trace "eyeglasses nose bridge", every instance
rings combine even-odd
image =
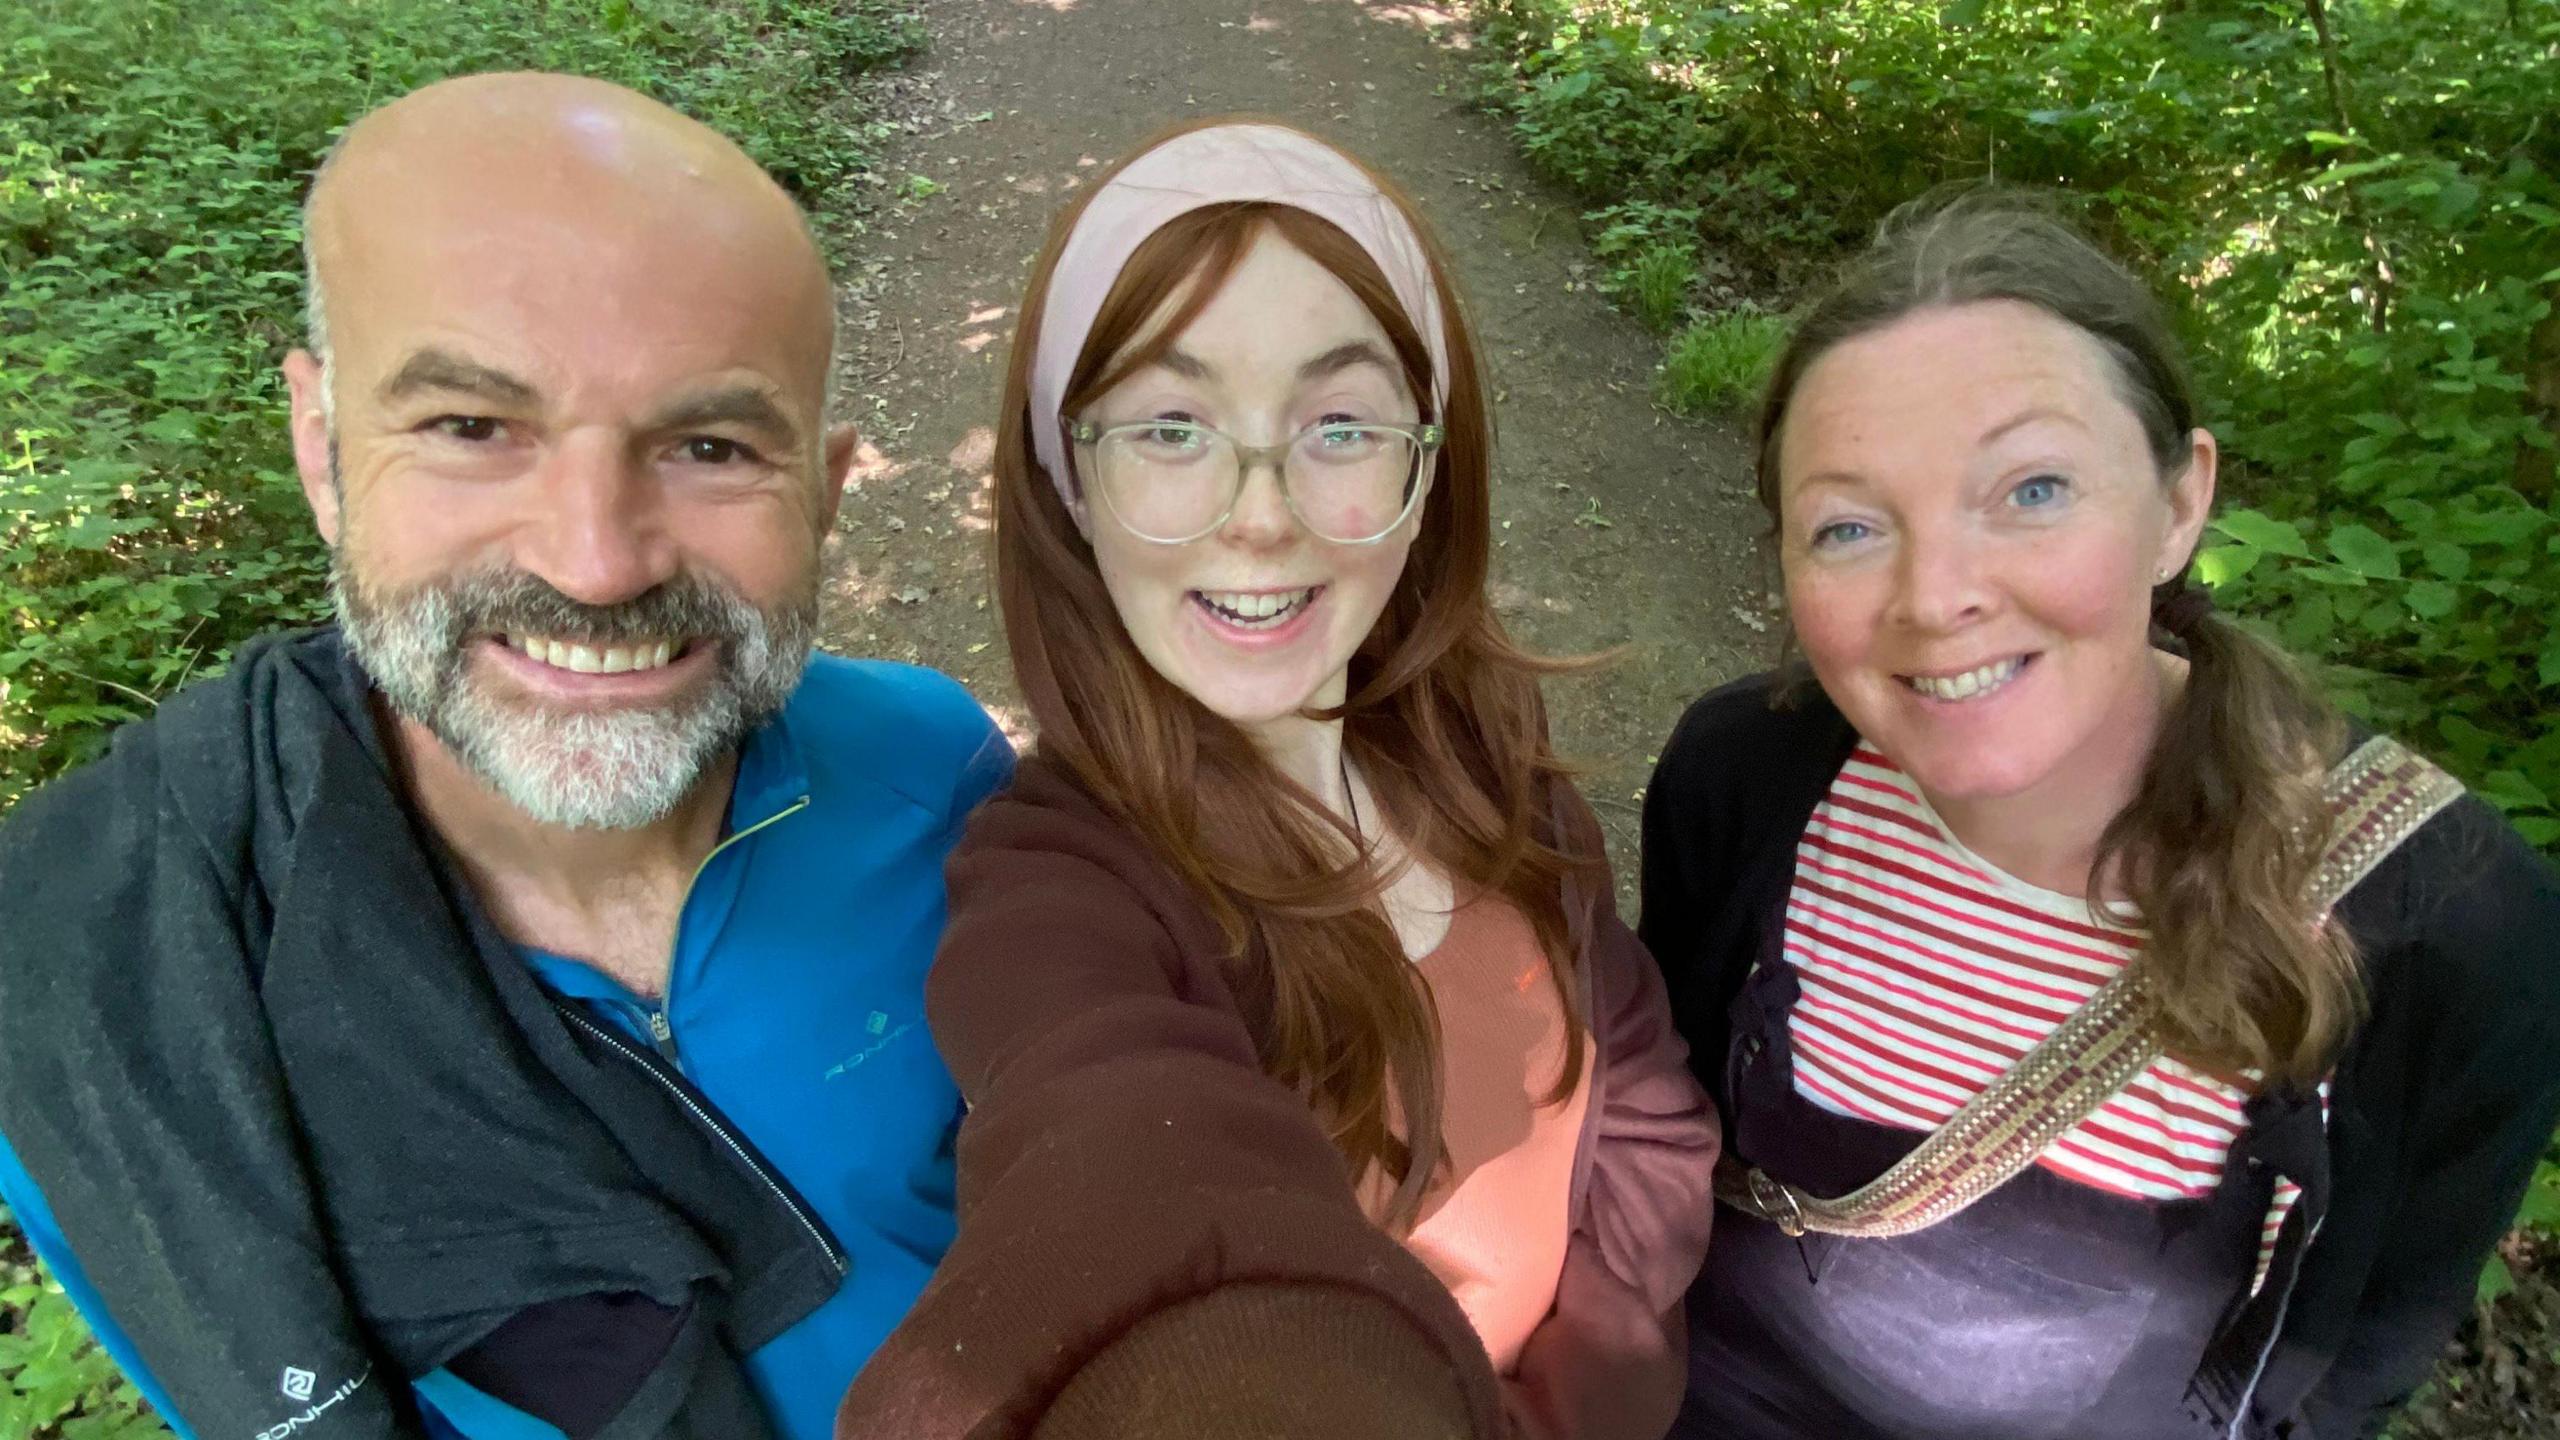
[[[1255,467],[1267,462],[1285,489],[1287,458],[1296,446],[1298,437],[1293,436],[1268,445],[1252,446],[1227,436],[1236,458],[1237,486],[1239,493]]]
[[[1298,438],[1290,437],[1270,445],[1252,446],[1222,432],[1218,432],[1235,458],[1234,476],[1225,506],[1213,530],[1230,524],[1242,508],[1256,468],[1268,463],[1276,497],[1294,525],[1313,533],[1291,492],[1286,462]]]

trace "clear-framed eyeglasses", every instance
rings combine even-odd
[[[1273,446],[1249,446],[1213,427],[1187,421],[1151,420],[1101,427],[1085,421],[1063,420],[1066,436],[1093,456],[1088,478],[1104,509],[1130,534],[1155,544],[1184,544],[1211,534],[1233,515],[1250,467],[1276,462],[1284,502],[1307,531],[1333,544],[1372,545],[1393,533],[1413,512],[1428,487],[1431,459],[1444,442],[1445,431],[1436,424],[1318,423]]]

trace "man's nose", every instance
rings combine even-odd
[[[572,600],[595,606],[627,601],[673,578],[681,566],[676,545],[665,519],[663,498],[647,468],[617,437],[581,433],[568,437],[546,457],[537,480],[536,508],[519,534],[518,563]]]

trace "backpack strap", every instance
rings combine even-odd
[[[1817,1198],[1725,1153],[1715,1173],[1716,1197],[1797,1237],[1808,1230],[1861,1238],[1884,1238],[1926,1229],[1960,1212],[2028,1168],[2048,1147],[2092,1115],[2160,1057],[2159,1008],[2137,963],[2128,965],[1900,1161],[1867,1185],[1836,1199]],[[2306,891],[2314,912],[2324,924],[2335,904],[2417,829],[2463,793],[2458,780],[2390,738],[2376,735],[2331,769],[2324,786],[2332,836]]]

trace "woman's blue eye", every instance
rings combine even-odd
[[[2032,508],[2044,506],[2060,498],[2066,482],[2059,477],[2049,476],[2037,476],[2022,482],[2011,491],[2011,499],[2020,506]]]
[[[1834,522],[1817,528],[1812,537],[1812,543],[1816,548],[1849,543],[1864,538],[1869,532],[1869,527],[1863,522],[1849,520]]]

